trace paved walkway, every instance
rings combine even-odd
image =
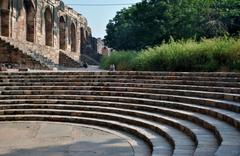
[[[90,127],[86,127],[73,124],[58,123],[42,122],[0,122],[0,156],[133,156],[134,152],[131,146],[126,139],[114,134],[104,131],[95,129]]]
[[[64,68],[58,71],[87,71],[94,72],[105,71],[107,70],[103,70],[98,67],[100,66],[97,66],[89,65],[88,68]]]
[[[31,70],[27,72],[82,72],[80,71],[85,72],[98,72],[107,71],[109,70],[104,70],[99,68],[99,66],[97,66],[89,65],[88,68],[62,68],[58,70]],[[8,69],[7,72],[18,72],[18,69]]]

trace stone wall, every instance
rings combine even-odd
[[[45,52],[45,56],[52,60],[57,64],[59,63],[59,49],[63,50],[64,54],[68,56],[76,61],[79,61],[81,52],[88,37],[91,36],[91,30],[88,26],[87,20],[80,14],[75,11],[71,8],[67,6],[65,6],[63,2],[59,0],[0,0],[0,30],[1,36],[5,36],[10,38],[19,42],[25,42],[29,45],[28,43],[33,43],[36,51],[37,51],[36,47],[39,47],[39,53],[42,53],[43,49],[49,49]]]
[[[49,68],[39,62],[35,60],[31,57],[22,53],[22,52],[17,49],[12,47],[8,45],[4,45],[6,46],[0,46],[0,65],[4,64],[5,65],[9,68],[23,68],[40,69],[47,69]],[[1,42],[0,44],[2,44]]]

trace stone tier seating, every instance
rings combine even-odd
[[[144,141],[146,145],[142,148],[147,148],[151,151],[150,155],[155,156],[214,156],[240,156],[240,73],[179,73],[157,72],[39,72],[21,72],[17,73],[0,73],[0,121],[45,121],[79,123],[108,128],[110,130],[119,130],[132,135]]]
[[[47,47],[43,45],[40,45],[25,41],[18,41],[8,37],[0,36],[0,41],[2,42],[1,47],[6,46],[7,46],[7,49],[11,51],[16,51],[20,52],[25,55],[30,57],[35,61],[44,67],[43,69],[48,68],[46,69],[50,69],[57,68],[58,66],[57,64],[53,62],[54,61],[48,58],[58,58],[58,56],[59,54],[55,52],[49,52],[51,51],[55,51],[57,50],[50,48],[52,47]],[[50,54],[56,56],[49,56]]]

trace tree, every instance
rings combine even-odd
[[[172,38],[176,39],[174,40],[193,38],[199,39],[203,37],[209,38],[228,34],[233,35],[237,35],[239,32],[240,0],[143,0],[143,1],[126,9],[119,11],[112,21],[111,19],[107,27],[107,34],[105,37],[105,41],[107,45],[117,50],[138,50],[146,47],[155,45],[163,42],[167,42]]]

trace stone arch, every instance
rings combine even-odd
[[[72,52],[76,52],[76,27],[74,23],[72,23],[71,26],[71,50]]]
[[[45,10],[44,16],[45,22],[45,44],[48,46],[53,46],[53,20],[52,13],[49,7],[48,6]]]
[[[66,24],[65,20],[63,16],[61,16],[59,20],[59,45],[60,49],[65,50],[66,50],[66,28],[65,24]]]
[[[24,4],[26,12],[26,40],[30,42],[34,42],[35,38],[35,12],[34,5],[31,0],[24,0]]]
[[[9,37],[9,30],[10,32],[9,27],[9,0],[2,0],[0,1],[1,17],[1,34],[2,36],[6,36]]]

